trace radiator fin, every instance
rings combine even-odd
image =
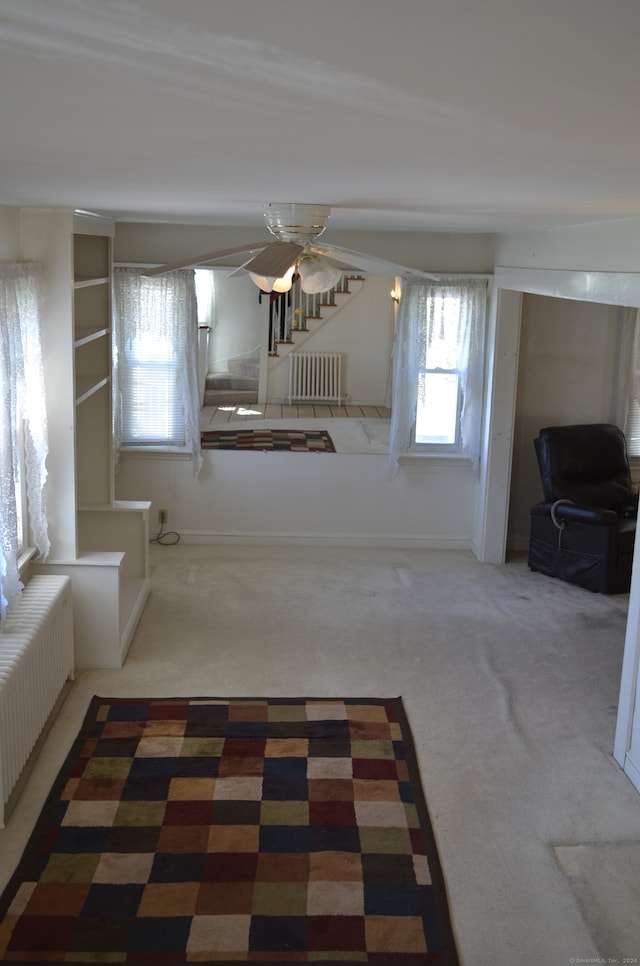
[[[9,608],[4,628],[0,633],[0,827],[4,827],[5,806],[68,679],[73,676],[74,664],[71,582],[68,576],[36,575],[24,588],[20,600]]]
[[[343,353],[332,351],[306,351],[289,353],[289,406],[295,401],[303,400],[333,403],[340,406],[343,398],[342,389]]]

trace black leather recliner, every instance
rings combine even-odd
[[[608,423],[545,427],[534,441],[545,500],[531,507],[531,524],[528,562],[530,569],[605,594],[626,593],[630,586],[638,504],[638,494],[633,492],[625,436],[617,426]]]

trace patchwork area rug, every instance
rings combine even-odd
[[[268,429],[262,430],[206,431],[201,432],[201,449],[207,449],[309,452],[336,452],[333,442],[327,430],[299,430]]]
[[[0,901],[0,963],[156,963],[230,963],[399,964],[458,964],[444,886],[404,709],[400,699],[128,699],[95,697],[14,877]]]

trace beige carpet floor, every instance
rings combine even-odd
[[[601,597],[529,571],[522,559],[500,566],[478,564],[469,553],[379,549],[199,546],[153,546],[152,593],[124,669],[80,671],[8,827],[0,833],[0,882],[8,879],[45,796],[93,695],[402,695],[411,722],[444,871],[461,960],[467,966],[566,966],[570,963],[640,961],[640,796],[611,757],[614,735],[628,597]]]

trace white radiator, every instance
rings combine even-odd
[[[289,406],[295,400],[302,400],[332,402],[337,405],[341,405],[342,397],[341,383],[344,353],[329,351],[304,351],[289,353]]]
[[[68,678],[73,677],[74,663],[71,580],[68,576],[37,575],[26,585],[18,602],[9,608],[4,628],[0,632],[0,827],[4,827],[5,806]]]

